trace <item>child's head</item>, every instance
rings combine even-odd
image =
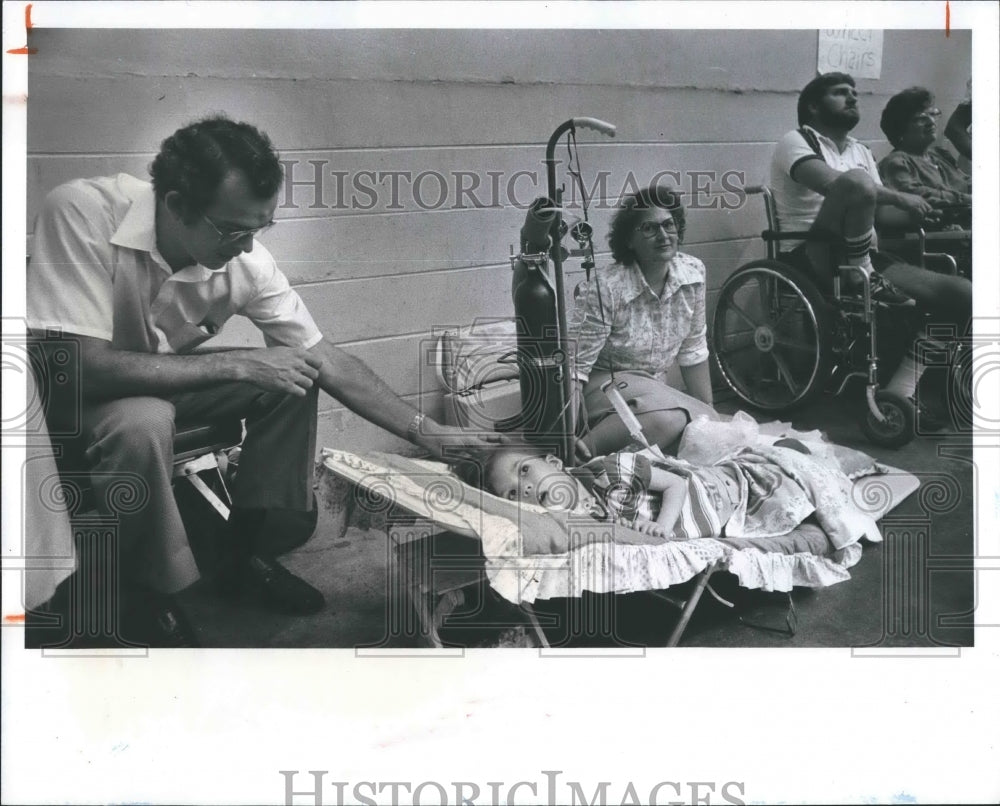
[[[455,468],[463,480],[482,488],[498,497],[535,504],[551,509],[572,509],[578,504],[578,484],[564,469],[561,461],[553,455],[542,455],[522,447],[503,448],[485,455],[478,462],[465,464],[464,468]]]

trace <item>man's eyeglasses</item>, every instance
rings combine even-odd
[[[937,108],[931,108],[916,115],[912,118],[912,122],[918,122],[922,123],[929,122],[935,122],[942,114],[941,110]]]
[[[224,231],[207,216],[203,214],[203,218],[212,228],[216,233],[218,237],[220,246],[229,246],[234,245],[248,236],[256,236],[265,232],[273,226],[276,222],[272,220],[259,227],[249,229]]]
[[[647,221],[639,225],[637,229],[644,237],[649,238],[655,237],[661,229],[669,235],[676,235],[678,231],[676,224],[672,218],[670,218],[659,222]]]

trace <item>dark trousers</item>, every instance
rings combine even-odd
[[[246,419],[246,433],[233,494],[234,507],[248,509],[282,509],[306,511],[311,510],[318,393],[315,386],[304,398],[266,391],[248,384],[228,383],[208,390],[179,394],[169,398],[131,397],[84,405],[81,414],[82,435],[98,509],[113,510],[118,516],[119,553],[124,582],[145,585],[164,593],[174,593],[193,583],[199,575],[171,487],[175,423],[196,423],[221,419]]]

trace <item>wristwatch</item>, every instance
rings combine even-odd
[[[416,443],[416,439],[420,432],[420,429],[422,424],[426,418],[423,413],[417,412],[414,416],[409,425],[406,432],[407,438],[410,442]]]

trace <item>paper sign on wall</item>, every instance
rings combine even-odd
[[[817,69],[820,74],[834,71],[849,73],[855,78],[879,79],[881,70],[883,45],[883,30],[846,29],[826,29],[818,31],[818,48]]]

